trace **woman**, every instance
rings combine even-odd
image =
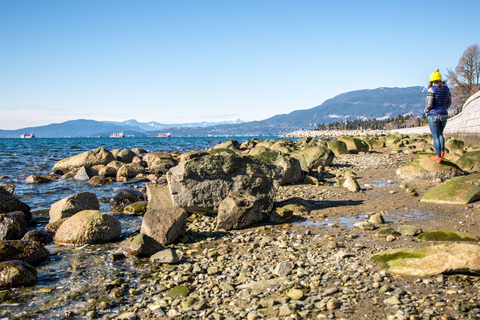
[[[429,79],[430,83],[427,96],[425,112],[427,116],[430,129],[434,144],[436,155],[430,158],[440,164],[443,157],[444,157],[445,143],[443,132],[447,122],[448,114],[447,110],[451,104],[451,97],[450,90],[442,80],[441,74],[439,73],[439,69],[435,69],[433,73],[431,74]]]

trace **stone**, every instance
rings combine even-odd
[[[455,164],[460,168],[465,171],[470,172],[480,172],[480,150],[476,150],[478,151],[471,151],[467,152],[460,157],[456,162]]]
[[[246,156],[242,156],[231,153],[221,152],[216,154],[195,158],[171,168],[166,176],[174,205],[191,212],[203,213],[208,212],[216,212],[221,201],[227,197],[230,192],[237,192],[255,197],[260,201],[262,213],[268,213],[272,210],[274,201],[281,178],[281,169],[274,165]]]
[[[369,222],[358,222],[354,224],[354,227],[358,228],[362,230],[366,230],[370,231],[375,229],[375,225],[373,223]]]
[[[175,250],[169,249],[165,249],[163,250],[158,252],[154,254],[150,257],[150,262],[155,263],[178,264],[180,260]]]
[[[87,167],[92,167],[96,165],[103,164],[105,165],[116,159],[111,152],[101,147],[99,147],[93,150],[88,151],[69,157],[59,161],[53,166],[52,170],[61,170],[64,172],[70,171],[70,170],[84,166]]]
[[[364,141],[355,137],[343,136],[338,139],[340,141],[346,142],[345,143],[349,151],[353,150],[359,152],[365,152],[365,153],[369,151],[369,145]]]
[[[169,290],[168,295],[169,296],[173,298],[178,297],[187,297],[190,293],[190,289],[185,285],[178,285],[180,286],[173,287],[173,288]]]
[[[401,233],[398,232],[392,228],[380,228],[375,235],[375,237],[384,237],[386,238],[390,236],[397,237],[401,236]]]
[[[277,165],[283,169],[283,177],[279,185],[286,185],[296,183],[302,181],[304,177],[304,173],[302,170],[301,164],[299,160],[295,158],[277,151],[271,150],[264,147],[252,149],[249,155],[255,158],[265,162]],[[258,151],[262,149],[262,152]]]
[[[401,303],[397,296],[393,296],[388,298],[383,301],[385,303],[383,304],[392,305],[401,305]]]
[[[34,175],[36,174],[28,176],[25,180],[25,182],[31,184],[39,184],[51,182],[57,178],[56,176],[46,175]]]
[[[382,214],[377,213],[370,216],[368,222],[373,223],[375,225],[379,225],[384,224],[386,223]]]
[[[98,175],[103,177],[107,177],[114,178],[117,176],[117,169],[113,167],[107,166],[106,166],[98,170]]]
[[[0,213],[6,213],[18,211],[22,211],[25,215],[26,221],[30,221],[32,217],[30,209],[28,205],[14,197],[12,192],[7,188],[3,187],[5,188],[0,188]]]
[[[99,210],[100,206],[96,194],[89,192],[81,192],[62,199],[58,201],[51,205],[49,212],[50,219],[48,223],[52,223],[63,218],[71,217],[76,213],[85,210]]]
[[[131,150],[127,149],[123,149],[121,150],[115,154],[116,158],[116,160],[126,163],[131,163],[136,155],[136,153]]]
[[[448,231],[436,230],[438,231],[433,231],[429,232],[421,233],[417,238],[421,240],[430,241],[477,241],[479,240],[475,237],[467,233],[456,231]]]
[[[415,236],[421,233],[422,231],[421,229],[415,226],[407,225],[402,225],[398,227],[398,231],[401,235],[408,236]]]
[[[294,288],[292,288],[287,292],[287,296],[292,299],[296,300],[300,300],[304,297],[304,293],[303,290]]]
[[[140,165],[141,164],[135,163],[129,163],[121,166],[117,171],[116,177],[119,182],[123,178],[127,179],[128,180],[136,177],[138,174],[146,172],[145,168]]]
[[[294,206],[296,205],[291,204],[283,206],[274,208],[274,210],[270,213],[269,217],[269,221],[273,223],[284,223],[288,221],[292,218],[294,211]]]
[[[30,286],[35,284],[37,280],[37,273],[36,269],[27,263],[23,261],[17,260],[12,261],[0,262],[0,288],[12,288],[17,287]]]
[[[26,233],[21,240],[26,240],[38,242],[45,245],[53,241],[54,236],[54,232],[53,232],[46,230],[31,230]]]
[[[218,143],[213,147],[210,149],[226,149],[239,150],[240,146],[240,145],[237,140],[228,140],[220,143]]]
[[[171,154],[164,152],[148,152],[143,158],[143,160],[147,163],[148,167],[154,167],[152,166],[163,164],[172,167],[176,164],[175,163]]]
[[[184,209],[177,207],[173,207],[169,208],[148,210],[144,216],[141,228],[141,233],[148,235],[163,245],[167,245],[173,243],[178,239],[186,235],[187,213]]]
[[[147,210],[148,201],[139,201],[138,202],[132,203],[128,205],[124,208],[124,212],[125,214],[136,215],[143,215]]]
[[[343,186],[344,188],[352,192],[357,192],[361,190],[361,188],[357,181],[354,177],[348,175],[343,184]]]
[[[29,264],[33,265],[37,265],[49,256],[49,252],[44,246],[44,245],[38,242],[29,241],[25,240],[4,240],[0,242],[0,261],[21,260]]]
[[[261,280],[247,283],[237,286],[237,289],[243,289],[258,290],[260,291],[265,290],[269,288],[274,288],[279,286],[283,284],[288,281],[288,277],[279,277],[277,278],[265,280]]]
[[[320,166],[328,166],[332,163],[335,156],[333,152],[329,148],[322,146],[313,146],[296,152],[291,154],[291,156],[299,160],[303,171],[308,173],[310,170],[315,171]]]
[[[119,221],[113,216],[97,210],[83,210],[70,217],[63,222],[58,229],[55,235],[54,240],[55,243],[84,244],[96,244],[109,242],[117,239],[121,233],[121,226]]]
[[[135,236],[130,237],[120,243],[118,247],[114,252],[114,254],[121,253],[128,255],[142,257],[149,257],[159,251],[163,250],[163,246],[159,242],[152,238],[144,234],[139,234]]]
[[[169,187],[164,185],[153,183],[146,183],[146,196],[148,200],[147,210],[157,209],[161,209],[165,208],[174,207],[174,206],[170,192]]]
[[[0,240],[15,240],[20,239],[23,235],[27,226],[27,221],[25,215],[22,211],[16,211],[12,212],[0,214]]]
[[[449,180],[426,193],[421,200],[420,202],[446,204],[466,204],[480,200],[480,174],[471,174],[466,176],[456,177]]]
[[[91,168],[85,166],[81,166],[73,178],[73,179],[81,181],[87,181],[91,179],[93,177],[97,175],[98,175],[98,171]]]
[[[372,260],[382,263],[386,270],[392,273],[414,276],[425,277],[441,274],[469,273],[479,275],[480,273],[480,247],[476,245],[463,243],[449,243],[437,245],[414,248],[406,248],[390,249],[372,256]]]
[[[124,213],[125,207],[133,203],[146,200],[144,194],[137,190],[131,189],[124,189],[119,192],[116,196],[109,200],[109,208],[112,214],[120,214]]]
[[[333,297],[329,299],[326,305],[328,310],[335,310],[340,308],[341,307],[341,303],[340,302],[337,298]]]
[[[444,180],[457,176],[463,175],[464,173],[458,166],[446,160],[442,160],[440,164],[432,160],[430,155],[421,155],[414,159],[408,164],[397,169],[396,172],[397,176],[404,180],[433,180],[437,178]]]
[[[348,149],[347,145],[344,141],[338,140],[333,140],[328,142],[328,148],[332,150],[336,157],[337,156],[341,154],[348,154]]]
[[[288,275],[292,272],[293,268],[292,263],[286,261],[282,261],[278,263],[277,264],[273,272],[274,274],[279,276],[280,277],[284,277]]]
[[[11,195],[13,196],[15,189],[15,185],[6,183],[2,183],[4,184],[0,184],[0,194],[4,194]]]
[[[207,155],[209,154],[208,152],[204,151],[190,151],[180,155],[179,164],[180,164],[189,160]]]
[[[218,209],[216,230],[220,230],[243,229],[253,224],[263,220],[263,216],[261,210],[261,204],[259,200],[253,196],[241,194],[236,192],[230,192],[226,198],[220,202]]]

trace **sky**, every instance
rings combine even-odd
[[[430,73],[437,67],[443,76],[449,68],[454,68],[467,47],[480,43],[478,15],[480,4],[478,0],[437,1],[407,0],[400,1],[246,0],[134,0],[0,0],[0,129],[10,130],[80,119],[119,121],[134,119],[141,122],[153,121],[168,124],[206,121],[211,122],[240,119],[244,121],[264,120],[275,115],[318,106],[326,100],[344,92],[382,87],[427,86]]]

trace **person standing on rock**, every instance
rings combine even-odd
[[[433,73],[431,74],[429,79],[430,83],[428,88],[428,92],[426,102],[426,107],[424,111],[426,113],[435,148],[436,155],[430,158],[438,163],[441,163],[442,158],[444,157],[445,145],[445,140],[443,134],[444,129],[446,125],[448,117],[447,109],[451,106],[451,94],[449,89],[443,81],[438,69],[435,69]]]

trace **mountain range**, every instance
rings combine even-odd
[[[180,137],[193,136],[277,136],[301,129],[315,129],[319,123],[328,123],[336,121],[343,121],[347,116],[349,120],[360,119],[382,119],[409,114],[415,117],[422,115],[424,108],[427,89],[420,86],[401,88],[383,88],[359,90],[340,94],[311,109],[297,110],[287,114],[280,114],[264,120],[247,122],[236,120],[232,122],[204,122],[180,124],[163,124],[155,122],[142,123],[132,119],[122,122],[87,120],[83,119],[70,121],[42,126],[25,128],[14,130],[0,130],[0,138],[15,138],[24,133],[34,133],[36,137],[107,137],[114,132],[122,132],[126,135],[133,135],[137,137],[151,137],[160,132],[164,133],[168,131],[171,135]]]

